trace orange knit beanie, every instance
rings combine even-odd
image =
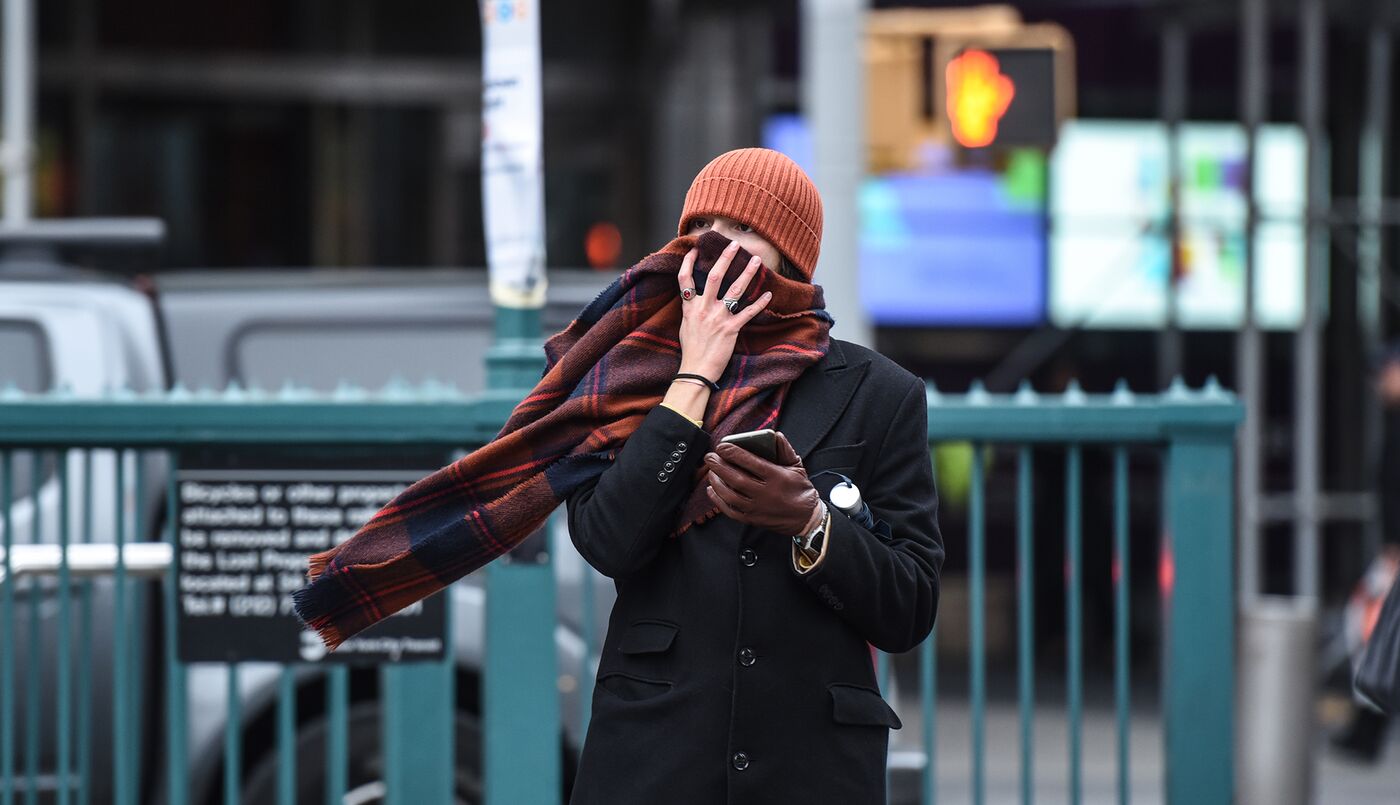
[[[714,215],[724,216],[747,225],[772,244],[810,281],[815,269],[820,249],[823,221],[822,203],[815,184],[794,161],[780,152],[763,148],[746,148],[727,152],[715,158],[698,173],[687,193],[678,227],[678,235],[685,235],[692,218]]]

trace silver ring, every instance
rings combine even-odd
[[[736,313],[740,300],[736,298],[724,298],[722,301],[731,314]]]
[[[684,301],[688,301],[694,297],[696,289],[692,287],[681,288],[681,296]]]

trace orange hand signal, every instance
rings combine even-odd
[[[965,147],[983,147],[992,143],[996,137],[998,122],[1005,113],[1015,94],[1015,85],[1008,76],[1001,74],[998,61],[989,53],[979,50],[968,50],[949,62],[946,73],[947,81],[947,108],[955,139]]]

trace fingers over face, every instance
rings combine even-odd
[[[739,249],[738,241],[731,241],[714,263],[707,274],[706,288],[703,295],[709,298],[719,299],[719,282],[717,278],[724,277],[733,258]],[[717,279],[712,283],[710,279]]]
[[[724,296],[732,298],[741,298],[745,292],[753,277],[762,264],[759,257],[755,256],[750,259],[743,272],[730,284]]]
[[[767,306],[771,298],[770,292],[766,292],[752,303],[744,308],[734,315],[739,327],[741,328],[763,311]]]
[[[682,263],[677,276],[679,287],[682,289],[693,287],[693,269],[697,253],[696,249],[692,248],[685,256]]]

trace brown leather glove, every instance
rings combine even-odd
[[[818,509],[820,498],[798,456],[784,435],[780,431],[777,435],[778,463],[770,462],[738,446],[721,442],[703,458],[709,471],[707,491],[711,500],[730,518],[788,536],[804,534]]]

